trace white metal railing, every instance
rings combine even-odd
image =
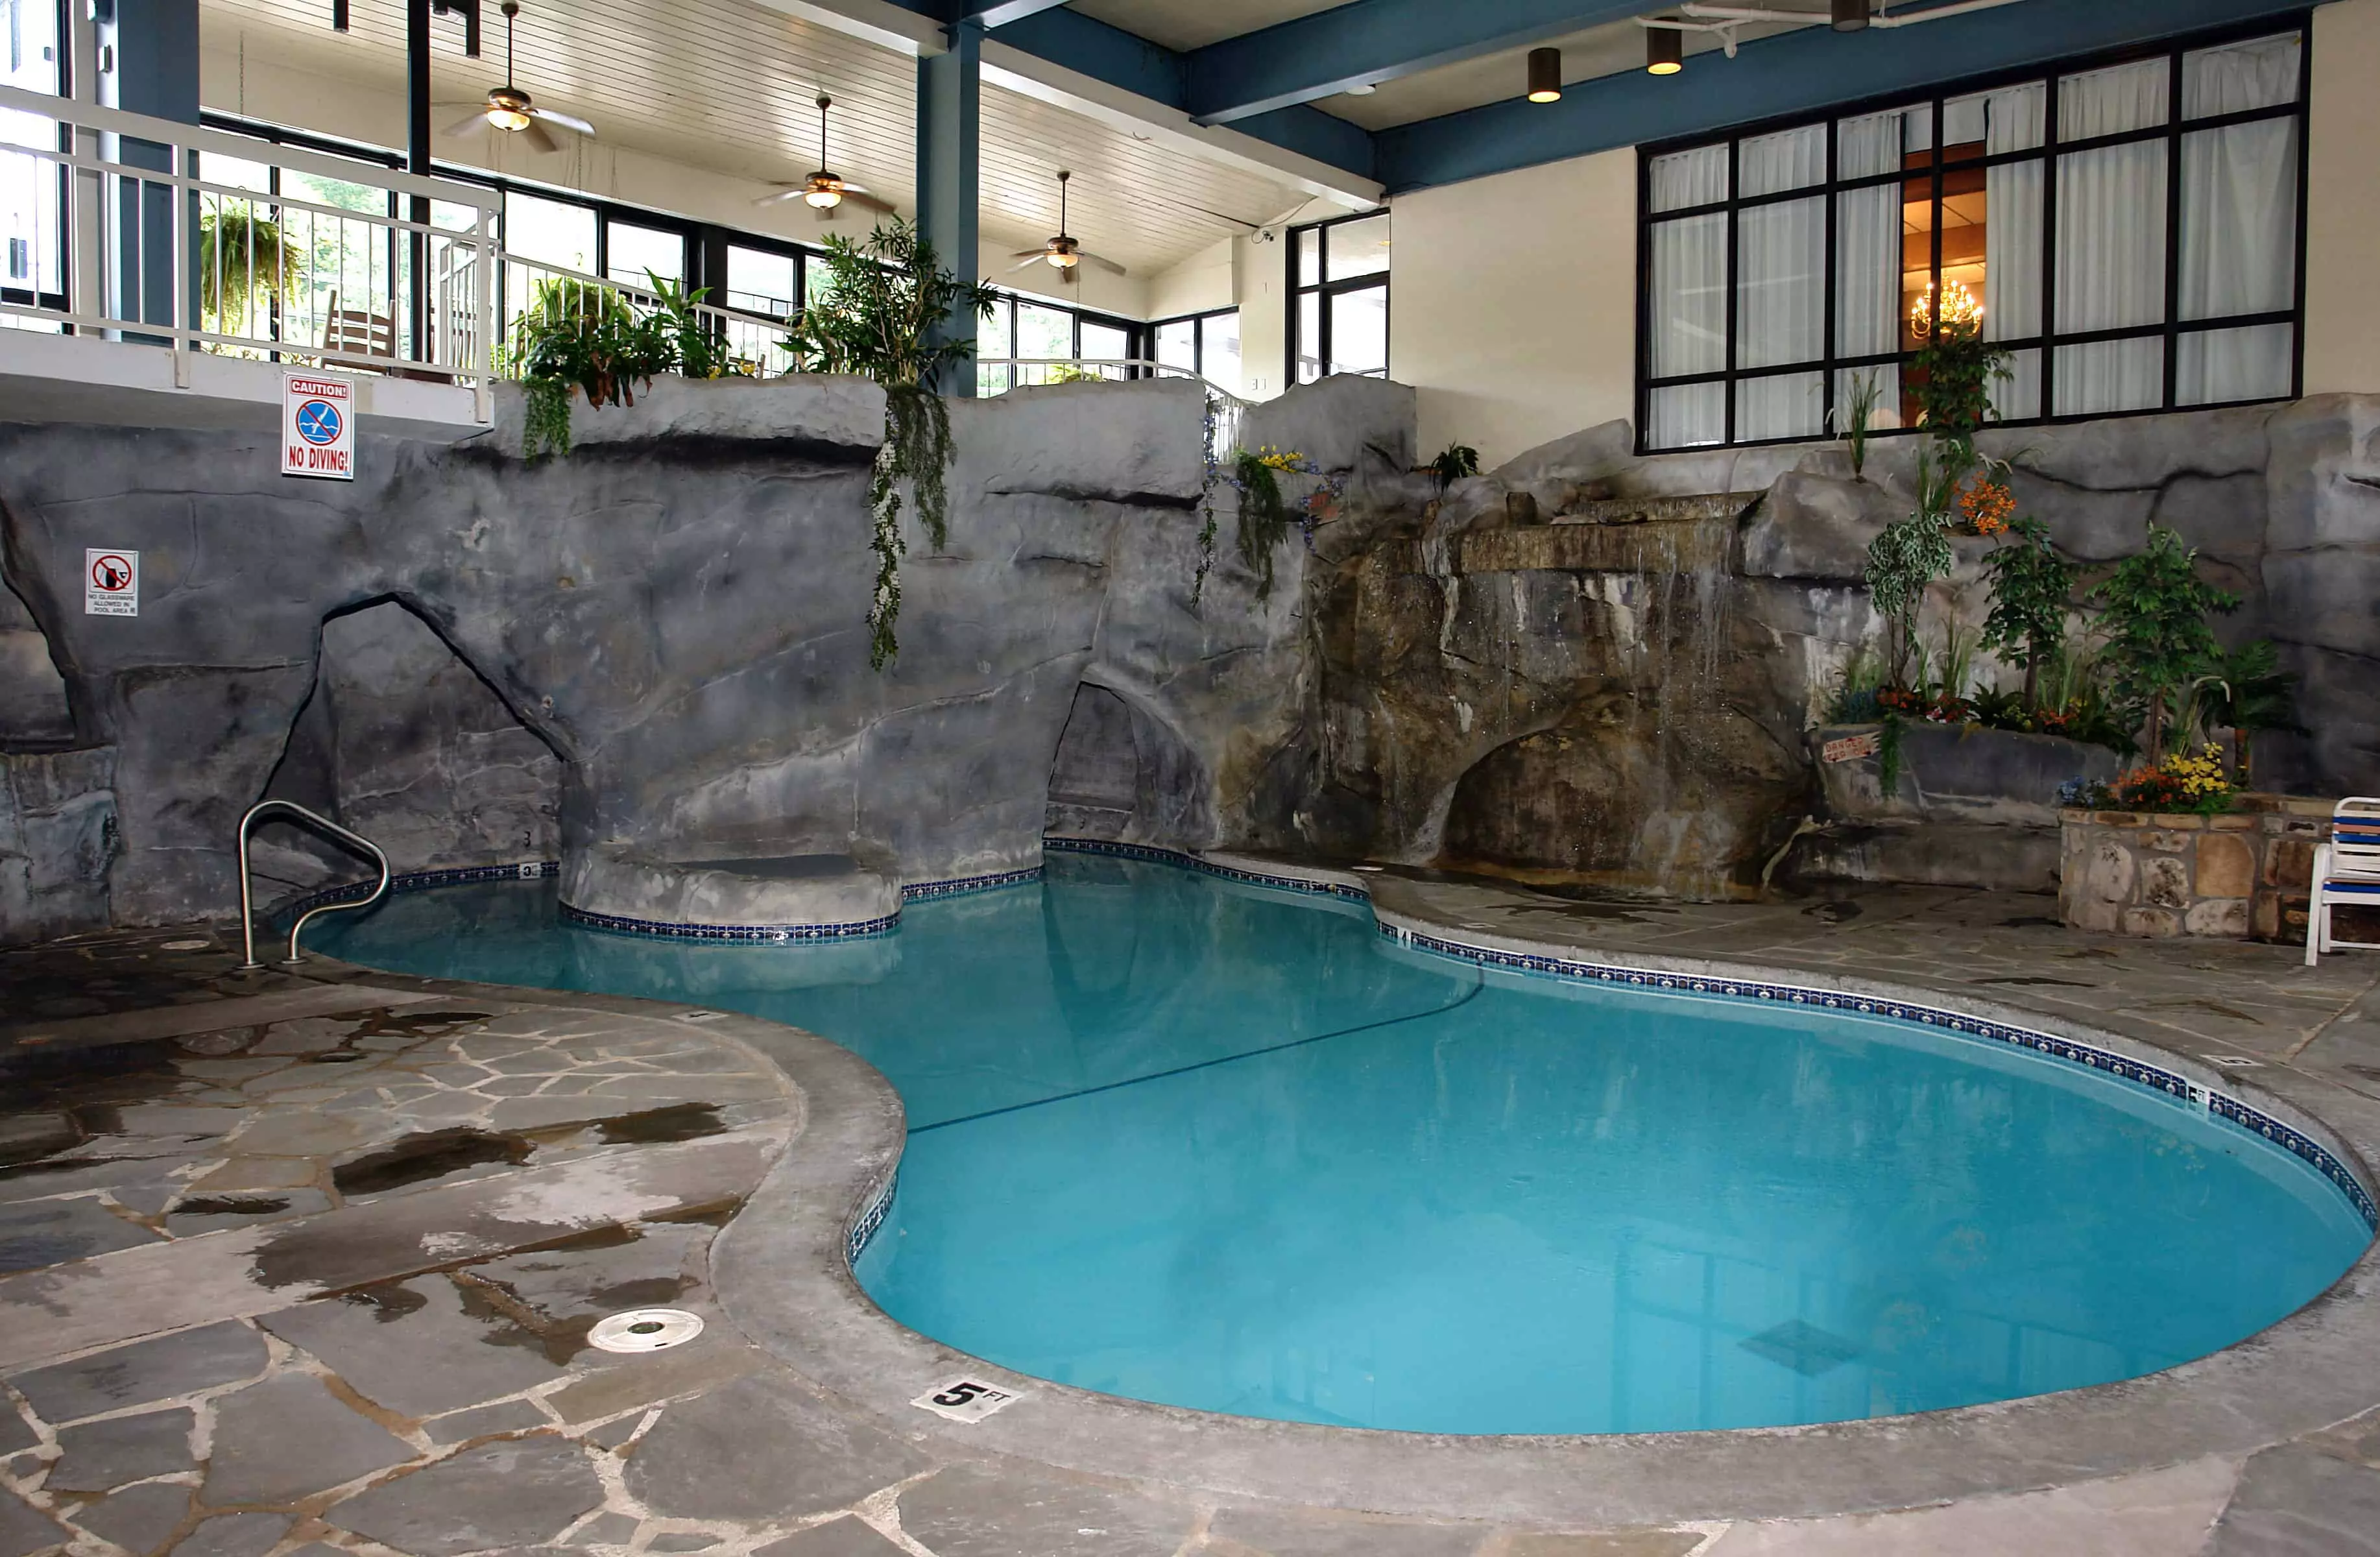
[[[1213,420],[1208,452],[1210,460],[1222,461],[1238,444],[1242,421],[1249,403],[1188,368],[1145,359],[977,358],[978,395],[992,397],[1013,387],[1030,387],[1075,382],[1113,382],[1143,378],[1182,378],[1201,383],[1208,394]]]
[[[498,377],[517,377],[516,349],[521,319],[540,308],[584,309],[596,298],[608,298],[638,314],[648,315],[668,307],[668,300],[650,285],[613,280],[498,249],[497,309],[503,330],[489,359]],[[702,329],[739,370],[756,376],[772,376],[789,370],[793,359],[780,346],[788,326],[774,317],[699,302],[690,306]],[[465,254],[437,275],[439,292],[470,293],[480,285],[475,256]],[[457,358],[477,353],[479,337],[467,335],[443,347]],[[476,316],[441,306],[440,318],[461,322]]]
[[[476,256],[494,251],[499,197],[494,191],[13,88],[0,87],[0,183],[14,194],[34,286],[0,287],[0,312],[13,327],[91,333],[165,347],[174,353],[176,383],[188,384],[190,353],[230,355],[306,365],[433,377],[474,387],[481,420],[490,418],[490,362],[482,355],[454,355],[452,343],[492,337],[495,294],[473,279],[458,288],[423,287],[426,317],[414,328],[414,276],[485,274]],[[417,199],[431,201],[431,222],[418,223],[393,213]],[[280,172],[261,189],[234,180],[257,168]],[[225,177],[210,176],[215,158],[231,164]]]

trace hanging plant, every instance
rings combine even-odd
[[[1209,391],[1205,399],[1203,447],[1206,451],[1201,489],[1202,527],[1196,541],[1198,555],[1191,602],[1192,613],[1196,614],[1202,605],[1204,586],[1213,564],[1218,529],[1214,507],[1214,490],[1221,468],[1215,450],[1221,402]]]
[[[1293,519],[1277,480],[1281,471],[1302,472],[1306,468],[1300,455],[1283,455],[1269,447],[1259,452],[1237,451],[1233,457],[1233,483],[1239,492],[1237,545],[1242,561],[1257,576],[1257,598],[1268,600],[1276,578],[1274,553],[1288,534]]]
[[[870,665],[880,671],[898,654],[896,627],[900,608],[899,559],[906,550],[900,525],[902,482],[907,482],[930,541],[937,550],[946,542],[946,473],[952,456],[947,407],[933,390],[941,371],[971,355],[971,343],[946,335],[949,320],[989,313],[998,296],[989,285],[965,282],[941,265],[931,243],[916,227],[895,216],[874,228],[864,247],[838,235],[827,238],[824,277],[811,284],[816,301],[797,313],[783,344],[797,371],[865,375],[886,389],[886,427],[870,481],[871,548],[878,559],[878,576],[869,611]]]
[[[212,317],[224,334],[236,334],[246,323],[249,311],[259,298],[276,300],[284,296],[296,262],[278,223],[261,216],[249,201],[237,201],[200,218],[198,254],[200,303],[202,313]]]

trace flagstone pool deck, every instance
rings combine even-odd
[[[2380,1554],[2380,1256],[2265,1337],[2153,1379],[1963,1412],[1779,1431],[1531,1441],[1425,1439],[1204,1417],[1043,1386],[979,1426],[953,1424],[905,1405],[929,1383],[975,1366],[876,1314],[839,1266],[843,1228],[899,1150],[899,1104],[874,1071],[824,1040],[756,1018],[641,1001],[425,981],[312,959],[298,972],[235,973],[237,930],[219,925],[115,933],[0,953],[0,1553],[375,1554],[686,1552],[778,1557],[1674,1557],[1761,1553]],[[1389,870],[1362,875],[1382,916],[1484,941],[1927,991],[1937,1002],[2149,1046],[2314,1117],[2365,1161],[2380,1155],[2380,954],[2341,954],[2309,970],[2291,947],[2116,940],[2061,930],[2049,899],[1902,888],[1760,905],[1659,906],[1572,899],[1489,881]],[[660,1304],[700,1314],[704,1334],[671,1352],[620,1356],[587,1344],[596,1318]]]

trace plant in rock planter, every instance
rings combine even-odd
[[[1854,373],[1849,381],[1846,401],[1829,413],[1840,428],[1848,446],[1855,480],[1864,480],[1864,468],[1875,416],[1881,398],[1881,384],[1876,371]]]
[[[723,343],[711,334],[697,310],[708,289],[688,290],[648,272],[656,305],[641,313],[612,286],[562,277],[539,282],[515,327],[512,355],[525,391],[524,456],[568,452],[572,401],[582,394],[592,409],[612,404],[633,405],[636,392],[664,373],[711,379],[737,370]]]
[[[2221,654],[2209,616],[2237,609],[2237,598],[2198,578],[2194,553],[2174,531],[2151,524],[2143,551],[2127,559],[2091,593],[2103,606],[2102,626],[2107,639],[2106,661],[2117,702],[2136,712],[2146,732],[2145,750],[2153,767],[2165,756],[2166,742],[2206,667]]]
[[[1441,494],[1456,480],[1477,474],[1479,468],[1479,456],[1475,448],[1459,444],[1451,444],[1431,461],[1428,468]]]
[[[2204,667],[2200,678],[2199,711],[2208,729],[2228,728],[2232,732],[2234,774],[2240,788],[2252,785],[2252,736],[2261,733],[2309,734],[2297,718],[2294,698],[2298,678],[2280,670],[2277,647],[2270,640],[2257,639],[2220,652]]]
[[[2028,712],[2040,707],[2040,678],[2065,643],[2067,616],[2076,579],[2074,566],[2055,549],[2046,527],[2032,518],[2015,518],[2008,528],[2012,541],[1995,552],[1985,563],[1990,577],[1992,604],[1983,628],[1983,643],[2022,669],[2022,706]]]
[[[869,494],[878,576],[869,613],[871,665],[880,670],[898,653],[896,626],[900,606],[898,560],[907,548],[899,525],[901,482],[907,481],[932,545],[939,550],[947,541],[946,474],[951,456],[948,409],[934,390],[941,373],[971,354],[971,343],[948,337],[943,328],[953,317],[976,317],[990,311],[999,298],[989,285],[965,282],[941,265],[932,245],[916,227],[895,216],[874,229],[864,247],[838,235],[827,238],[826,274],[813,287],[814,301],[796,316],[783,343],[798,371],[865,375],[886,392],[886,430],[873,472]]]

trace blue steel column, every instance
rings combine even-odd
[[[970,19],[948,28],[949,48],[944,54],[919,58],[917,78],[917,178],[918,225],[944,266],[965,280],[976,277],[980,262],[978,215],[980,172],[980,51],[984,30]],[[974,396],[976,389],[973,352],[978,321],[971,315],[949,319],[937,334],[941,340],[965,342],[969,356],[945,375],[938,387],[945,395]]]

